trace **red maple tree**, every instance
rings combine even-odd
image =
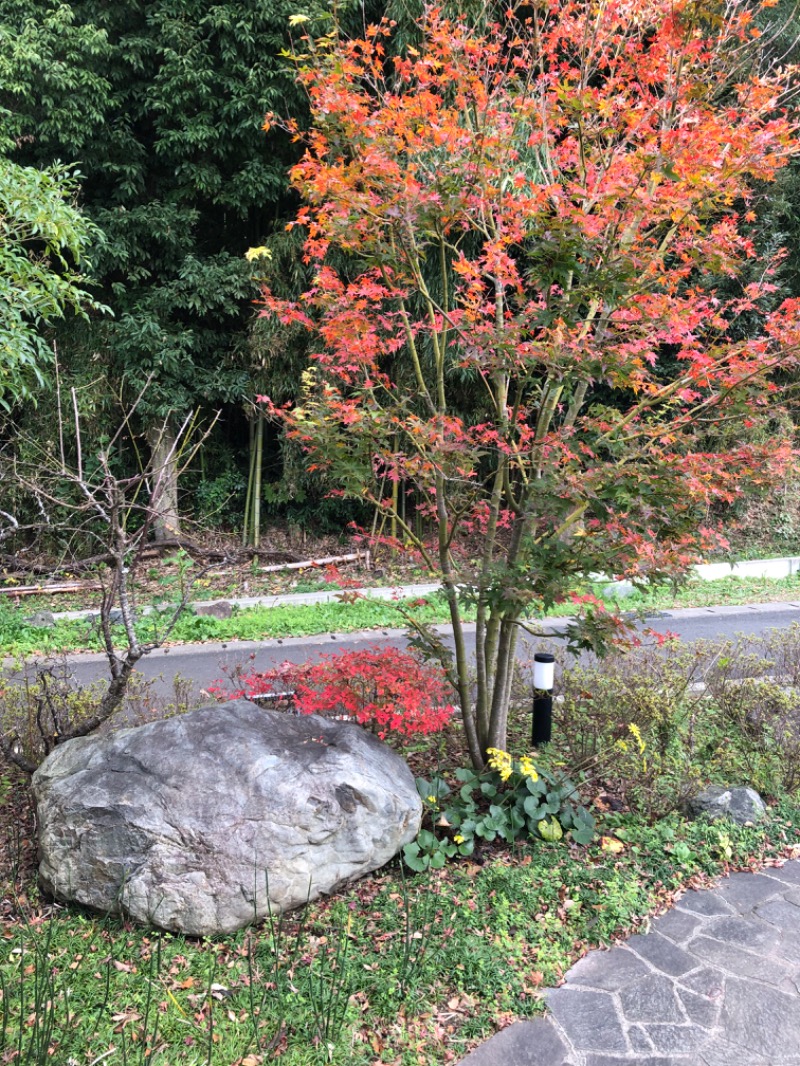
[[[361,39],[306,37],[296,62],[311,103],[313,124],[291,182],[304,202],[294,224],[305,228],[307,260],[316,270],[314,285],[294,304],[265,293],[264,314],[307,327],[317,339],[298,405],[276,413],[346,494],[391,511],[403,536],[441,577],[449,603],[457,650],[450,674],[459,696],[471,758],[481,768],[487,747],[504,748],[517,636],[526,616],[564,596],[580,574],[598,571],[655,581],[684,571],[714,539],[702,522],[710,501],[732,499],[745,479],[765,476],[787,453],[761,454],[720,427],[769,417],[779,396],[772,373],[795,362],[799,335],[798,301],[777,302],[769,262],[759,281],[734,285],[755,252],[741,225],[752,216],[754,183],[764,186],[798,149],[794,118],[786,109],[786,76],[759,59],[752,7],[691,0],[523,3],[483,30],[429,8],[419,23],[419,46],[394,50],[391,21],[369,27]],[[475,687],[464,638],[463,608],[477,605]],[[402,493],[412,499],[429,537],[397,507]],[[465,531],[478,549],[460,551]]]

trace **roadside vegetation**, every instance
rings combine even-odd
[[[418,597],[392,602],[361,598],[352,602],[332,602],[319,604],[245,608],[235,611],[230,618],[218,618],[194,614],[189,609],[183,613],[170,635],[170,642],[254,640],[314,635],[329,632],[341,633],[402,626],[404,622],[400,609],[410,612],[419,621],[429,623],[446,622],[447,614],[440,596],[433,596],[423,599]],[[86,620],[59,621],[51,628],[34,627],[24,622],[18,610],[3,610],[0,604],[0,645],[6,654],[14,656],[73,650],[100,650],[101,644],[96,624]],[[153,612],[137,621],[136,632],[143,641],[159,631],[163,623],[159,612]]]
[[[789,601],[800,597],[800,574],[779,578],[728,577],[707,581],[692,576],[684,583],[673,586],[667,585],[650,589],[635,589],[627,596],[609,596],[609,602],[616,602],[624,609],[635,609],[641,607],[645,609],[664,610],[694,607],[733,606],[758,603]],[[593,591],[600,596],[608,586],[608,582],[594,587]]]
[[[442,593],[385,600],[371,599],[346,588],[338,591],[336,583],[317,581],[294,586],[293,591],[329,591],[336,597],[329,602],[234,608],[230,618],[218,618],[194,613],[190,603],[170,631],[169,643],[252,641],[407,627],[409,616],[424,625],[449,623],[449,609]],[[691,579],[684,585],[632,591],[624,596],[609,596],[605,601],[609,610],[649,613],[679,608],[789,601],[800,598],[800,574],[781,579],[732,577],[711,581]],[[0,599],[0,653],[11,658],[71,651],[102,651],[102,637],[95,619],[59,620],[50,628],[25,621],[40,611],[64,606],[44,596],[33,602],[26,600],[24,607]],[[141,641],[152,640],[160,633],[170,609],[165,605],[161,612],[156,610],[140,618],[135,629]],[[527,622],[535,627],[537,617],[563,617],[576,607],[569,600],[538,614],[531,610]],[[576,595],[592,594],[602,601],[608,581],[576,588]],[[205,599],[208,593],[201,587],[195,590],[195,601]],[[465,609],[465,621],[473,621],[476,612]],[[658,630],[659,618],[651,618],[648,624]]]

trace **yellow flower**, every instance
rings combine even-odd
[[[435,795],[428,795],[426,798],[428,802],[432,804],[436,804],[437,800]]]
[[[538,774],[531,759],[526,756],[522,756],[519,761],[520,773],[525,777],[529,778],[533,781],[538,781]]]
[[[636,741],[639,749],[640,754],[643,754],[646,748],[646,745],[641,735],[639,727],[634,723],[630,723],[628,727],[629,731]]]
[[[459,844],[464,843],[465,839],[462,835],[458,834],[453,837],[455,843]]]
[[[488,764],[490,768],[496,771],[500,777],[502,781],[507,781],[511,775],[513,767],[513,761],[511,756],[507,752],[494,748],[487,748],[487,754],[489,755]]]
[[[625,741],[620,739],[615,743],[615,747],[619,749],[624,752],[627,752],[628,746]]]

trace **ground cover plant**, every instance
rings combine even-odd
[[[470,859],[438,871],[403,875],[397,865],[327,902],[238,936],[201,943],[46,904],[23,876],[3,885],[0,1054],[13,1063],[75,1062],[161,1063],[165,1066],[257,1066],[274,1060],[295,1066],[323,1063],[412,1065],[454,1062],[497,1027],[542,1011],[541,995],[585,949],[629,929],[642,929],[646,915],[668,904],[681,884],[698,884],[731,866],[744,868],[788,854],[800,831],[800,811],[785,806],[767,830],[687,824],[674,815],[651,827],[630,814],[607,814],[603,836],[583,848],[543,842],[510,850],[486,846]]]
[[[297,1066],[321,1063],[409,1065],[453,1062],[499,1026],[543,1010],[542,993],[589,947],[646,924],[646,916],[668,905],[684,885],[696,886],[728,868],[750,868],[797,854],[800,835],[797,774],[797,717],[766,688],[754,717],[751,684],[794,689],[800,681],[800,626],[751,643],[638,649],[594,667],[571,668],[557,692],[555,739],[546,753],[528,751],[529,693],[517,692],[507,751],[492,752],[492,766],[482,775],[465,766],[465,739],[458,719],[437,733],[395,731],[391,738],[414,770],[427,807],[425,830],[408,856],[333,898],[236,936],[200,942],[142,929],[41,900],[34,882],[33,832],[24,779],[4,771],[0,803],[2,925],[0,1054],[9,1062],[142,1063],[249,1066],[278,1061]],[[686,821],[675,808],[687,784],[732,780],[759,786],[773,804],[769,823],[751,827]],[[424,836],[452,847],[429,847]]]

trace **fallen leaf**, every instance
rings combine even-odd
[[[604,836],[601,839],[601,847],[603,851],[613,854],[618,854],[623,851],[625,846],[622,841],[612,837]]]

